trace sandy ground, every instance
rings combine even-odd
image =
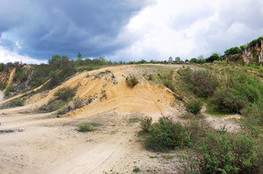
[[[140,114],[124,115],[120,115],[115,112],[109,112],[87,117],[79,116],[71,117],[57,118],[49,114],[18,113],[16,111],[5,114],[3,111],[0,116],[2,124],[0,130],[13,130],[16,132],[8,133],[0,133],[0,173],[6,174],[10,173],[15,174],[20,173],[29,174],[33,173],[44,174],[50,173],[55,174],[105,173],[132,173],[132,170],[136,167],[140,168],[141,173],[177,173],[178,158],[174,158],[169,160],[163,159],[163,155],[169,154],[158,154],[151,152],[145,150],[140,142],[137,133],[140,129],[138,123],[130,123],[129,118],[140,116]],[[78,125],[87,122],[94,122],[102,124],[94,132],[82,133],[77,131]],[[23,133],[18,131],[20,127],[24,129]]]

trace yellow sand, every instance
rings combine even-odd
[[[67,86],[71,88],[78,87],[76,93],[76,97],[81,97],[86,104],[89,98],[93,99],[92,103],[87,105],[82,108],[73,111],[66,114],[68,116],[81,115],[85,114],[87,115],[101,113],[106,111],[110,111],[114,110],[120,113],[129,113],[140,112],[153,117],[154,119],[158,119],[160,116],[178,113],[176,109],[170,106],[174,101],[174,97],[168,89],[163,87],[156,86],[151,84],[142,77],[136,68],[127,65],[123,66],[110,67],[92,71],[88,72],[84,72],[77,74],[71,78],[63,84],[53,90],[49,92],[48,96],[44,98],[38,102],[38,106],[47,103],[49,99],[51,99],[56,91],[60,88]],[[131,74],[135,75],[139,80],[139,84],[132,88],[128,87],[125,81],[126,77]],[[107,70],[112,72],[110,73],[106,73],[98,77],[93,76],[101,72],[105,72]],[[39,95],[37,96],[33,96],[31,100],[39,99]],[[113,73],[114,77],[111,77]],[[105,97],[101,97],[104,95]]]

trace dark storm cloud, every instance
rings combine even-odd
[[[80,0],[76,1],[64,0],[58,0],[54,1],[50,0],[40,0],[36,1],[30,0],[0,0],[0,36],[7,35],[14,37],[1,37],[1,44],[4,46],[12,47],[11,42],[17,42],[21,43],[22,49],[18,52],[21,54],[26,54],[33,57],[45,59],[55,54],[60,54],[74,57],[79,50],[84,56],[98,56],[108,54],[117,49],[125,48],[125,43],[115,40],[124,25],[125,26],[133,15],[147,5],[148,1],[132,0],[116,1],[118,0]],[[6,45],[2,44],[9,43]]]

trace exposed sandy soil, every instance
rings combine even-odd
[[[24,113],[10,112],[6,115],[2,113],[0,116],[2,124],[0,130],[16,130],[12,133],[0,134],[0,152],[1,156],[0,161],[0,173],[35,173],[42,174],[52,173],[56,174],[73,173],[120,173],[132,173],[132,170],[136,167],[140,168],[141,173],[177,173],[178,157],[169,160],[165,159],[161,156],[169,154],[158,154],[151,152],[145,150],[141,144],[137,135],[137,131],[140,130],[138,123],[130,123],[129,118],[142,115],[141,114],[125,115],[120,115],[115,112],[109,112],[87,117],[81,116],[57,118],[49,114],[26,114]],[[87,122],[96,122],[101,124],[95,132],[81,133],[77,131],[78,125]],[[22,132],[18,132],[17,129],[21,127],[25,130]]]
[[[140,138],[136,135],[140,129],[139,123],[130,123],[128,119],[136,117],[140,118],[145,115],[152,116],[156,120],[163,115],[173,116],[176,120],[181,113],[182,105],[179,101],[176,101],[170,91],[166,88],[148,83],[140,74],[139,70],[132,66],[116,66],[93,71],[80,73],[71,78],[60,86],[52,90],[46,95],[34,95],[27,102],[28,104],[22,107],[0,110],[0,130],[12,130],[15,132],[9,133],[0,133],[0,173],[23,174],[52,174],[109,173],[131,173],[136,166],[142,171],[139,173],[179,173],[181,166],[178,152],[172,152],[168,154],[157,153],[146,151],[140,142]],[[82,108],[69,113],[61,118],[57,118],[54,113],[37,113],[35,110],[50,100],[58,89],[65,86],[75,87],[79,86],[77,90],[77,95],[87,101],[91,95],[93,102],[87,105]],[[93,132],[81,133],[77,131],[79,125],[88,122],[94,122],[102,124]],[[125,79],[129,74],[133,74],[137,76],[140,83],[131,89],[125,84]],[[95,78],[96,75],[107,70],[112,72],[99,77]],[[163,156],[173,155],[173,159],[164,159]],[[100,99],[102,95],[103,89],[108,97]],[[18,128],[25,130],[19,133]],[[0,106],[2,95],[0,91]],[[216,125],[222,124],[219,120]],[[212,118],[208,114],[206,118]]]

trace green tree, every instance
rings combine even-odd
[[[208,62],[212,62],[216,60],[219,60],[220,56],[216,53],[212,54],[206,61]]]
[[[175,60],[176,63],[180,63],[181,61],[180,57],[176,57]]]
[[[172,63],[173,59],[171,56],[168,58],[168,62],[171,63]]]
[[[246,49],[246,45],[241,45],[240,48],[241,51],[244,51]]]
[[[226,56],[240,53],[242,52],[240,48],[238,47],[233,47],[229,49],[228,49],[224,52]]]
[[[78,51],[77,60],[79,61],[83,60],[81,59],[83,58],[81,53],[79,52]]]
[[[195,63],[199,63],[198,59],[194,58],[192,58],[191,57],[190,62]]]

